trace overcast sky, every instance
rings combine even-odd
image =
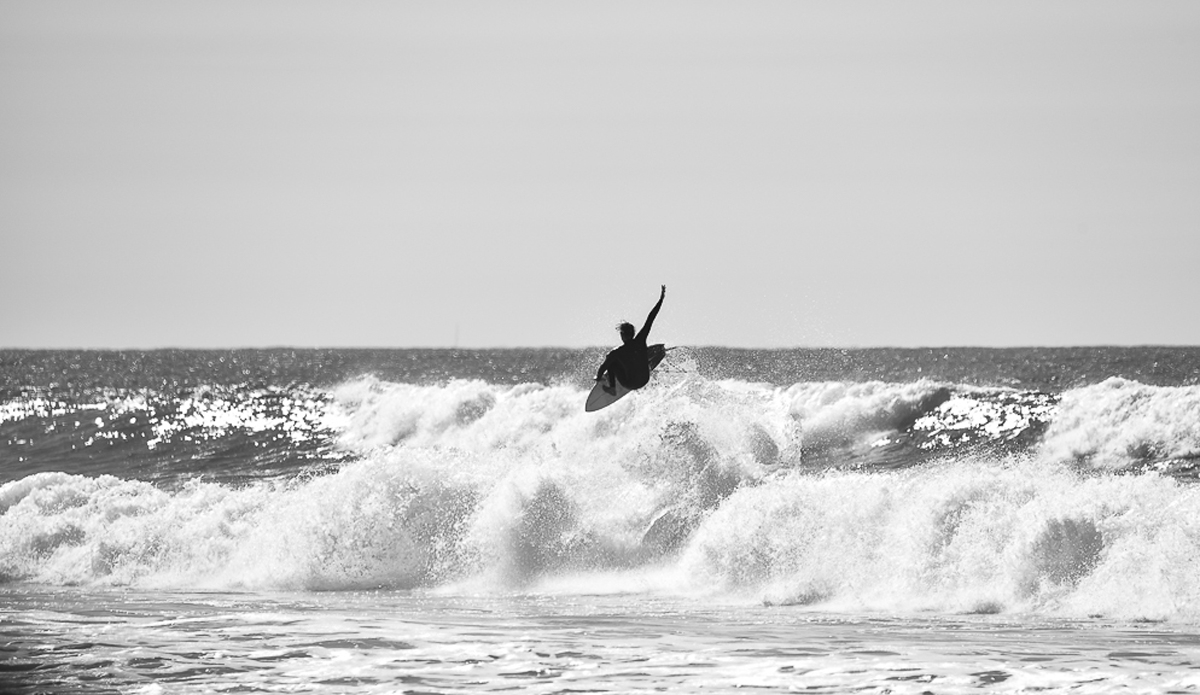
[[[32,2],[0,1],[0,347],[476,346],[609,346],[621,318],[640,324],[665,282],[669,293],[652,337],[672,344],[752,347],[1149,344],[1200,344],[1200,2],[378,2]]]

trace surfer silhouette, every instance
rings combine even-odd
[[[660,297],[649,313],[643,326],[635,335],[634,326],[627,322],[619,323],[618,328],[623,344],[609,353],[599,368],[596,377],[596,382],[607,377],[607,384],[603,386],[605,391],[614,394],[617,380],[629,390],[637,390],[649,382],[650,372],[647,338],[665,297],[666,288],[663,284]]]

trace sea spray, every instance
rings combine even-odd
[[[1146,460],[1187,460],[1196,439],[1191,417],[1198,389],[1110,381],[1057,394],[938,382],[804,382],[783,386],[703,376],[684,370],[659,374],[649,387],[598,413],[582,413],[583,386],[558,382],[498,384],[470,378],[413,384],[364,375],[330,387],[190,388],[175,401],[156,391],[89,396],[78,403],[33,400],[8,420],[26,438],[95,410],[88,434],[122,431],[120,455],[135,461],[134,477],[89,473],[84,458],[71,471],[22,475],[0,486],[0,573],[5,580],[78,585],[228,589],[350,590],[367,588],[487,592],[630,586],[666,593],[713,594],[775,604],[880,609],[1179,617],[1196,612],[1197,503],[1184,466],[1146,468]],[[328,451],[332,467],[303,464],[312,451]],[[291,475],[257,476],[258,467],[269,462]]]
[[[1160,470],[1184,472],[1195,469],[1200,462],[1200,386],[1155,387],[1119,378],[1111,378],[1101,383],[1068,391],[1063,394],[1058,413],[1046,434],[1041,450],[1046,459],[1106,470],[1156,468]]]
[[[740,490],[702,523],[680,562],[701,587],[759,598],[770,603],[819,605],[827,609],[986,612],[1007,611],[1158,619],[1196,614],[1200,595],[1200,490],[1154,474],[1136,476],[1088,475],[1026,459],[1017,461],[959,461],[884,473],[830,472],[819,475],[790,475]]]

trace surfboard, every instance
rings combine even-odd
[[[613,379],[615,383],[612,390],[608,389],[607,378],[596,382],[587,399],[584,412],[592,412],[611,405],[631,391],[618,380]],[[649,366],[652,372],[664,358],[666,353],[666,348],[664,344],[654,344],[648,346],[647,351]]]

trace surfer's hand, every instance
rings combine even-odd
[[[661,284],[661,297],[665,297],[666,287],[664,283],[662,286]]]

